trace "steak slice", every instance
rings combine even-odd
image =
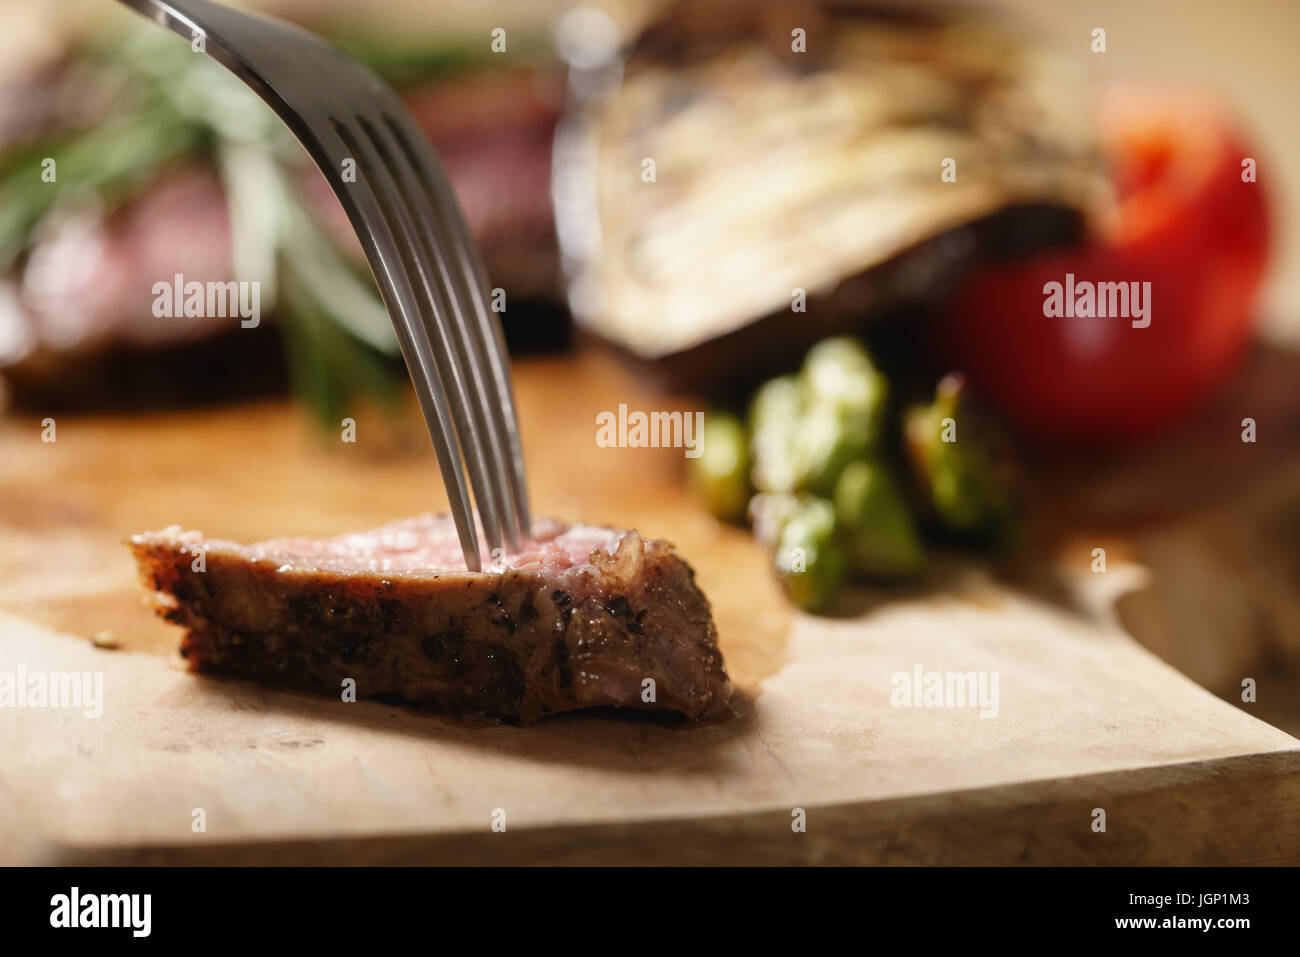
[[[551,713],[602,705],[677,712],[693,718],[724,712],[731,692],[708,602],[695,583],[693,571],[668,543],[611,528],[539,522],[532,541],[477,573],[467,571],[451,517],[426,515],[331,539],[280,539],[244,546],[173,527],[129,539],[145,585],[157,592],[153,603],[163,617],[186,628],[180,651],[194,671],[225,674],[334,695],[352,678],[359,696],[395,696],[451,714],[518,718],[525,724]]]

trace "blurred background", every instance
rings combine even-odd
[[[185,322],[144,323],[123,279],[103,285],[78,320],[65,316],[78,291],[51,277],[62,257],[90,256],[86,225],[96,216],[113,219],[105,260],[119,257],[148,275],[160,272],[153,257],[195,256],[194,268],[254,269],[260,252],[229,253],[230,217],[247,220],[229,193],[234,147],[251,140],[279,152],[286,167],[300,162],[273,123],[240,125],[230,117],[260,111],[235,84],[152,33],[113,3],[77,0],[42,5],[2,1],[5,95],[0,111],[0,143],[14,177],[7,187],[0,264],[16,279],[18,251],[27,250],[23,282],[5,286],[0,361],[10,385],[46,402],[76,391],[65,375],[55,389],[44,380],[66,360],[129,360],[143,346],[192,345],[214,333]],[[628,304],[597,320],[621,331],[639,324],[633,308],[674,308],[674,303],[620,288],[624,266],[672,268],[668,260],[600,263],[566,288],[554,236],[551,196],[551,138],[563,112],[580,113],[564,56],[563,14],[576,6],[602,11],[599,19],[570,19],[568,59],[579,63],[633,45],[647,27],[721,33],[664,2],[416,2],[385,0],[359,13],[348,4],[313,0],[253,0],[244,4],[304,23],[340,43],[402,89],[444,159],[485,250],[493,280],[510,294],[512,340],[520,349],[566,343],[568,301],[623,294]],[[1056,84],[1055,101],[1030,122],[1047,118],[1059,128],[1043,136],[1048,146],[1086,153],[1097,95],[1163,84],[1220,99],[1245,148],[1259,155],[1259,177],[1273,213],[1268,270],[1252,311],[1263,336],[1295,338],[1300,304],[1300,247],[1295,237],[1300,195],[1282,171],[1300,145],[1300,123],[1286,101],[1292,42],[1300,26],[1295,5],[1257,1],[1226,15],[1212,2],[1062,4],[1050,10],[1020,0],[956,4],[831,3],[821,10],[926,10],[997,28],[1021,45],[1014,56],[1050,61],[1025,67],[1016,84]],[[1002,196],[969,198],[917,215],[920,225],[879,238],[825,272],[824,283],[841,281],[847,271],[881,261],[945,227],[1029,198],[1088,211],[1076,170],[1046,170],[1057,182],[1008,184],[1007,154],[999,154]],[[115,167],[96,171],[97,211],[86,196],[42,197],[39,189],[19,200],[23,160],[42,152],[60,160],[57,144],[74,164],[94,155],[119,157]],[[310,171],[292,169],[295,196],[348,259],[360,256],[336,205]],[[175,252],[166,230],[180,209],[202,223],[184,253]],[[181,67],[192,67],[189,87],[222,86],[219,96],[165,95]],[[582,218],[582,198],[561,192],[563,222]],[[504,55],[489,49],[491,28],[507,26],[511,40]],[[288,267],[286,314],[306,313]],[[800,4],[768,3],[766,19],[788,19]],[[757,293],[734,309],[751,319],[767,305]],[[260,388],[277,377],[273,368],[249,370],[250,385]],[[644,237],[605,222],[606,235],[633,244]],[[341,389],[358,384],[334,363],[330,382]],[[245,206],[263,203],[269,187],[246,189]],[[1019,158],[1041,172],[1049,165],[1042,152]],[[1105,53],[1094,52],[1093,29],[1106,30]],[[160,381],[177,370],[129,369]],[[693,314],[659,321],[700,324],[710,319]],[[573,227],[570,254],[580,256],[581,226]],[[1031,220],[1003,233],[1056,226]],[[120,392],[124,400],[152,387],[147,381]],[[759,33],[758,15],[747,15],[750,40]],[[64,318],[41,315],[57,299]],[[695,289],[693,276],[677,276],[677,287]],[[669,83],[658,80],[658,95],[669,96]],[[744,37],[730,37],[738,55]]]
[[[817,495],[816,482],[764,472],[750,408],[757,389],[797,369],[809,347],[837,335],[863,342],[895,405],[939,411],[953,397],[935,384],[955,370],[996,434],[984,459],[953,464],[983,545],[1003,538],[1002,449],[1014,442],[1028,502],[1015,575],[1053,567],[1055,589],[1085,580],[1098,541],[1151,574],[1118,611],[1142,642],[1229,701],[1252,668],[1295,682],[1300,654],[1300,416],[1295,387],[1300,371],[1300,187],[1294,178],[1300,119],[1291,101],[1300,5],[1277,2],[908,3],[402,2],[250,2],[328,36],[397,87],[440,154],[507,307],[501,318],[517,365],[525,432],[540,510],[630,525],[644,514],[676,523],[678,541],[725,535],[727,568],[759,568],[740,533],[706,517],[744,524],[757,494]],[[221,523],[227,537],[331,532],[430,506],[432,475],[384,312],[338,202],[268,111],[214,64],[110,0],[0,1],[0,453],[0,604],[69,630],[100,631],[139,615],[117,539],[143,525]],[[688,478],[696,498],[680,500],[681,458],[589,467],[593,414],[621,403],[716,410],[716,449],[737,442],[735,457]],[[1044,319],[1042,284],[1065,276],[1153,283],[1152,327]],[[255,330],[224,319],[154,317],[152,285],[173,276],[261,281],[265,321]],[[921,473],[919,533],[970,540],[939,507],[934,459],[906,447],[893,456]],[[81,456],[52,463],[30,449],[36,422],[83,415]],[[383,434],[362,465],[319,450],[347,415]],[[61,534],[80,559],[75,582],[46,549]],[[1257,711],[1296,730],[1300,722],[1276,694]],[[710,594],[746,591],[705,567]],[[882,443],[907,443],[905,424],[881,427]],[[332,504],[310,512],[282,507],[293,498]],[[1242,441],[1244,418],[1258,422],[1258,442]],[[236,517],[202,502],[240,500]],[[506,28],[506,51],[491,49],[495,27]],[[56,182],[41,180],[44,160],[55,159]],[[593,488],[575,485],[575,459]]]
[[[194,268],[253,268],[260,255],[249,251],[224,264],[201,259],[204,251],[229,259],[227,196],[232,158],[221,168],[222,149],[250,140],[275,144],[288,167],[300,161],[275,128],[222,130],[222,118],[260,109],[206,63],[197,64],[113,3],[77,0],[40,5],[3,0],[3,70],[8,88],[0,112],[0,145],[17,177],[6,190],[2,264],[14,277],[16,250],[29,249],[26,275],[17,292],[7,285],[0,331],[0,365],[11,385],[47,402],[75,390],[68,381],[48,390],[45,379],[65,361],[109,358],[122,363],[159,340],[190,347],[214,331],[183,322],[144,323],[123,279],[103,286],[80,319],[33,315],[78,293],[47,276],[62,256],[87,256],[88,198],[13,197],[25,172],[16,160],[66,148],[73,164],[101,149],[120,157],[120,168],[99,170],[100,217],[114,216],[106,259],[119,256],[148,276],[160,271],[149,256],[177,257],[165,228],[176,209],[206,220],[190,234]],[[494,281],[510,294],[512,340],[521,348],[565,343],[567,301],[553,233],[550,166],[551,137],[561,114],[575,104],[561,52],[564,2],[380,2],[361,14],[348,4],[310,0],[255,0],[247,4],[309,25],[354,52],[402,89],[442,154],[483,245]],[[1108,89],[1165,84],[1221,98],[1244,146],[1257,153],[1273,216],[1270,265],[1254,311],[1261,333],[1276,338],[1295,337],[1300,296],[1300,245],[1295,238],[1300,196],[1283,171],[1300,145],[1300,121],[1286,103],[1292,41],[1300,28],[1300,12],[1291,4],[1254,2],[1229,15],[1212,2],[1062,4],[1048,11],[1033,2],[1003,1],[961,4],[831,4],[823,8],[929,9],[997,25],[1027,48],[1016,54],[1049,59],[1017,83],[1055,82],[1057,101],[1043,113],[1061,128],[1049,137],[1078,151],[1092,133],[1093,98]],[[833,274],[880,261],[909,243],[1033,193],[1064,205],[1084,206],[1062,177],[1052,184],[1019,184],[1000,197],[954,201],[952,209],[926,211],[917,227],[881,238],[826,273],[825,283],[844,278]],[[665,11],[683,21],[667,2],[590,3],[605,19],[570,22],[596,52],[571,42],[570,59],[603,55],[605,44],[629,45]],[[336,205],[310,171],[294,170],[297,197],[348,258],[359,256]],[[224,85],[223,97],[166,102],[168,67],[194,66],[191,86]],[[578,284],[578,293],[609,295],[623,266],[673,268],[665,259],[596,267],[605,276]],[[139,121],[79,144],[73,132],[90,132],[119,112],[134,112]],[[499,55],[489,50],[491,28],[503,25],[509,29],[508,51]],[[249,371],[250,388],[276,379],[276,361]],[[630,303],[608,322],[623,329],[638,322]],[[131,373],[162,380],[178,371],[128,367]],[[331,367],[333,385],[346,389],[358,377]],[[758,4],[779,20],[799,4]],[[1107,30],[1105,53],[1093,52],[1093,29]],[[249,187],[245,204],[258,204],[267,191]],[[147,382],[119,391],[124,400],[150,388]],[[642,237],[605,226],[629,244]],[[152,84],[161,103],[140,103]],[[736,310],[763,310],[762,296]],[[650,296],[639,307],[673,307]],[[695,277],[677,277],[677,286],[691,289]],[[671,322],[706,322],[693,314]],[[1042,154],[1025,160],[1045,167]]]

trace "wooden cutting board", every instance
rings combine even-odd
[[[103,716],[66,709],[0,709],[0,863],[96,862],[817,863],[1294,863],[1300,860],[1300,741],[1208,692],[1139,644],[1119,623],[1121,596],[1147,593],[1158,572],[1135,562],[1132,541],[1051,520],[1016,568],[994,570],[968,558],[940,555],[926,583],[903,590],[854,590],[825,618],[792,612],[747,533],[713,523],[681,489],[681,450],[602,449],[594,443],[599,411],[674,407],[639,388],[606,359],[590,356],[521,362],[517,376],[536,512],[630,526],[677,543],[712,601],[738,701],[731,719],[696,725],[605,712],[559,716],[527,728],[460,721],[370,702],[352,704],[186,674],[174,653],[178,634],[143,608],[123,536],[176,523],[234,540],[347,531],[445,505],[428,450],[408,448],[376,409],[356,410],[357,443],[317,435],[282,401],[137,417],[58,417],[55,443],[42,443],[39,417],[0,421],[0,671],[102,672]],[[997,674],[997,715],[970,708],[894,707],[895,675],[917,671]],[[1053,511],[1069,513],[1088,497],[1060,481]],[[1093,542],[1112,545],[1105,575],[1088,570]],[[1263,698],[1278,686],[1259,673]],[[95,633],[118,650],[94,647]]]

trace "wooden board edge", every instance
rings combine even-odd
[[[536,828],[500,833],[449,833],[132,848],[29,847],[24,863],[59,865],[803,865],[1300,865],[1300,748],[949,793],[807,808],[807,832],[792,831],[792,809],[698,818]],[[1094,830],[1097,808],[1105,811],[1105,832]]]

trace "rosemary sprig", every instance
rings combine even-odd
[[[69,191],[95,191],[109,210],[144,190],[166,165],[186,159],[214,163],[222,176],[231,218],[233,279],[261,282],[262,308],[275,306],[288,361],[291,386],[322,425],[335,429],[355,397],[369,397],[393,406],[399,394],[398,346],[386,312],[368,276],[347,260],[316,223],[292,174],[306,161],[303,153],[268,107],[214,62],[143,24],[114,43],[89,47],[80,53],[88,68],[125,74],[123,108],[96,128],[35,142],[0,159],[0,275],[12,268],[42,220]],[[42,163],[47,156],[56,160],[57,185],[41,183]]]
[[[289,367],[290,381],[297,395],[312,409],[319,425],[335,429],[346,407],[358,396],[369,396],[391,406],[398,396],[393,363],[386,358],[398,354],[396,338],[384,307],[355,268],[320,231],[283,165],[266,143],[221,141],[217,153],[235,233],[255,240],[234,250],[236,275],[261,279],[262,303],[276,306]]]
[[[337,46],[375,72],[397,90],[437,78],[453,76],[483,69],[498,68],[505,62],[511,66],[532,65],[552,61],[554,54],[547,30],[537,28],[511,28],[507,54],[493,52],[485,29],[461,33],[432,48],[424,45],[422,40],[413,43],[389,30],[368,28],[366,24],[348,23],[345,29],[327,29],[325,35]]]
[[[291,383],[295,392],[312,412],[315,420],[322,429],[337,429],[343,417],[355,412],[352,402],[360,396],[368,396],[396,409],[399,392],[392,366],[382,354],[358,342],[337,324],[309,284],[291,272],[283,277],[281,292],[281,330],[288,360]]]
[[[152,181],[161,169],[178,158],[202,148],[205,131],[180,115],[163,99],[153,95],[135,111],[113,117],[100,126],[80,134],[31,144],[0,161],[0,274],[9,270],[24,250],[32,230],[66,194],[66,188],[97,192],[109,211]],[[47,183],[42,177],[48,159],[54,161],[55,182]]]

